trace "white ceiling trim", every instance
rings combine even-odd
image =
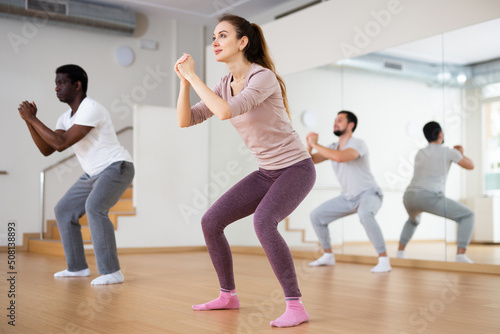
[[[216,0],[212,3],[216,4],[227,5],[216,11],[209,14],[188,10],[182,9],[175,7],[161,4],[153,3],[147,1],[135,0],[122,0],[122,1],[130,4],[135,5],[146,7],[156,8],[172,12],[200,17],[207,19],[211,19],[218,16],[223,13],[230,11],[237,7],[250,1],[251,0],[240,0],[233,3],[229,4],[230,0]]]

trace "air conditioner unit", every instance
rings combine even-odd
[[[134,12],[124,8],[105,6],[93,3],[70,0],[0,0],[0,16],[22,20],[30,17],[38,22],[47,20],[48,23],[89,30],[130,36],[134,33],[136,25],[136,17]]]

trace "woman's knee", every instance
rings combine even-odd
[[[205,235],[220,233],[222,233],[225,227],[226,226],[221,226],[220,221],[221,220],[209,211],[207,211],[203,216],[201,220],[201,225],[204,236]]]
[[[259,240],[268,236],[270,236],[276,233],[277,233],[277,227],[279,222],[278,222],[274,219],[272,217],[268,217],[264,216],[254,215],[254,229]]]

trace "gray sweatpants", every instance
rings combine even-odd
[[[453,220],[458,223],[457,236],[457,248],[467,248],[470,241],[473,229],[475,217],[473,212],[464,205],[460,203],[445,197],[443,193],[438,193],[422,190],[417,191],[411,190],[404,193],[403,202],[408,213],[409,217],[404,226],[400,238],[400,243],[406,245],[413,235],[420,221],[422,211]]]
[[[347,199],[342,195],[325,202],[311,212],[310,217],[321,245],[323,249],[327,249],[331,248],[331,241],[328,228],[328,224],[338,219],[352,214],[357,212],[361,222],[367,234],[369,239],[375,248],[378,254],[386,252],[385,242],[380,228],[375,218],[375,216],[381,206],[383,197],[381,190],[378,188],[370,188],[359,195],[355,198],[351,199]]]
[[[108,213],[111,207],[115,205],[131,183],[134,175],[134,167],[132,163],[124,161],[119,161],[112,164],[97,175],[93,176],[84,173],[59,201],[55,207],[55,214],[62,241],[67,263],[68,271],[78,271],[88,268],[85,256],[80,224],[78,219],[86,213],[88,220],[99,274],[109,274],[120,270],[113,224],[108,217]]]

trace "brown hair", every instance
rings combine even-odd
[[[245,56],[248,61],[259,65],[270,70],[275,74],[280,86],[284,105],[289,118],[291,119],[285,83],[280,76],[276,73],[275,66],[269,54],[268,47],[261,28],[257,24],[252,23],[241,17],[230,14],[223,14],[218,18],[218,22],[228,22],[233,25],[236,31],[238,40],[247,35],[248,41],[246,46],[243,50]]]

